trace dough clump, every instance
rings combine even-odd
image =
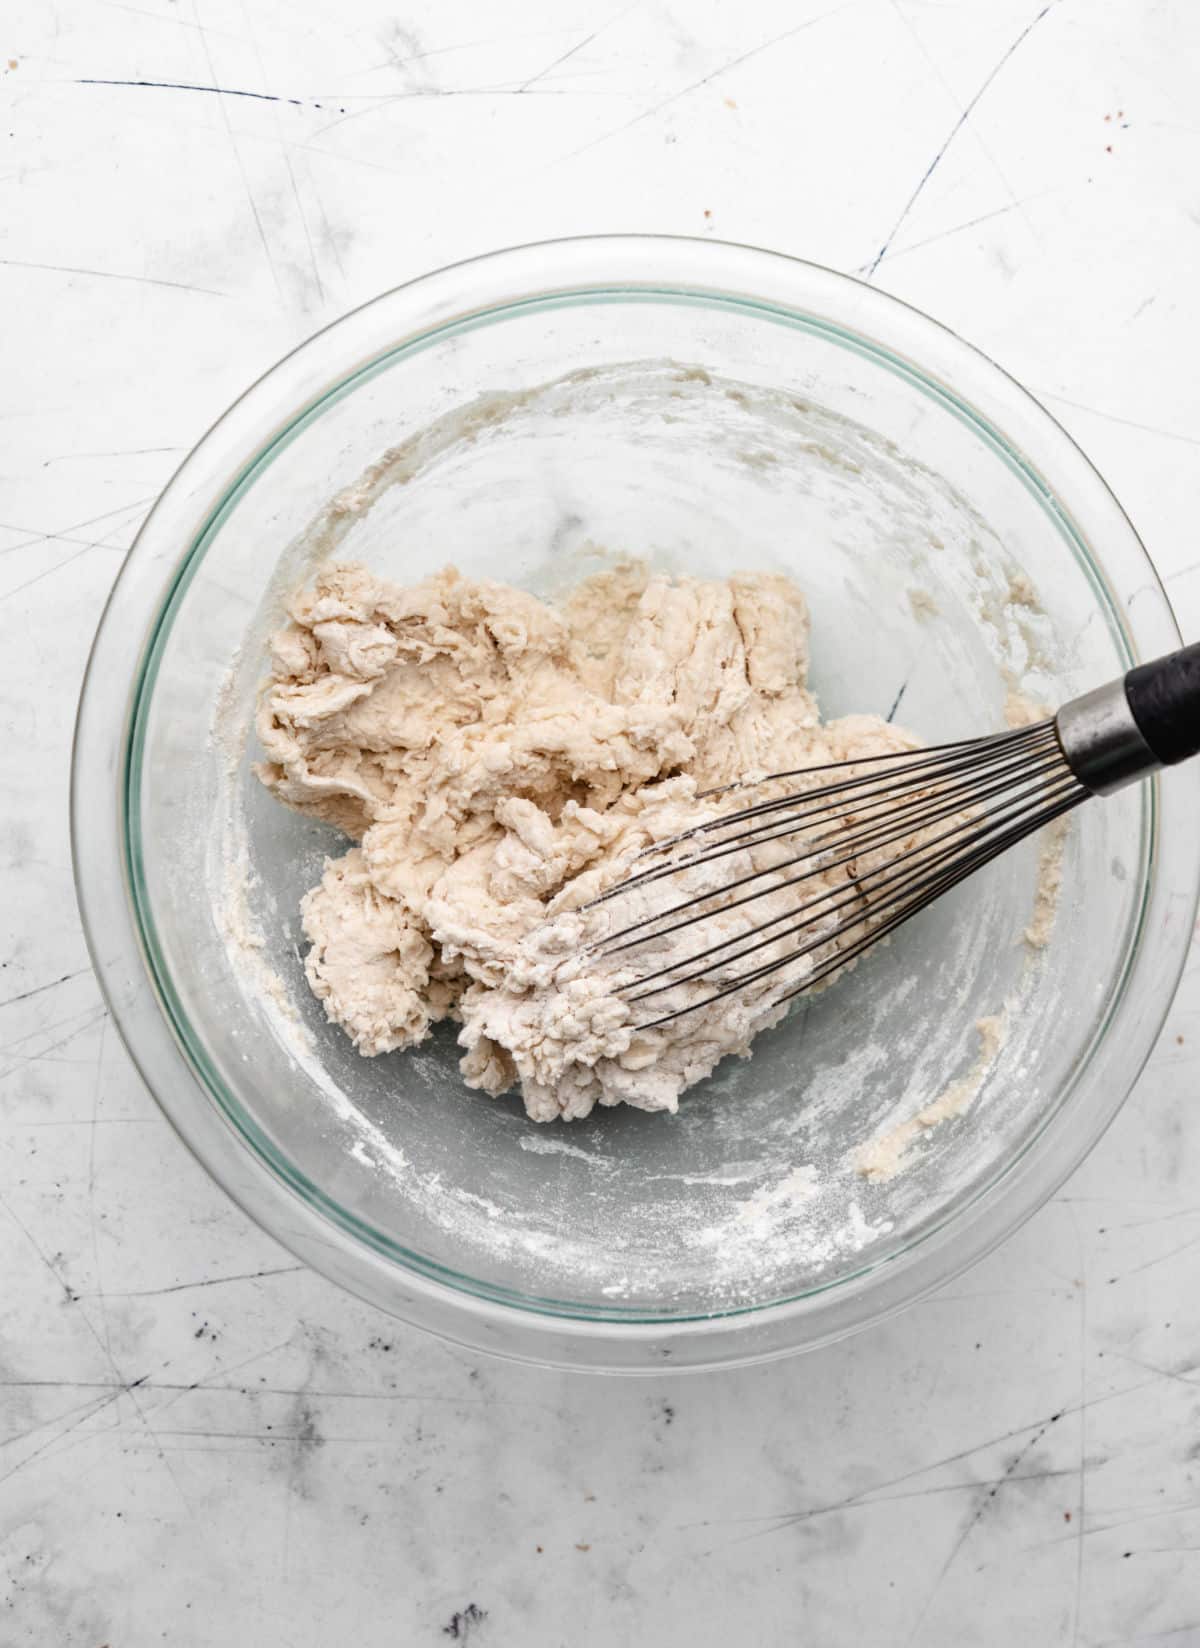
[[[796,781],[717,795],[707,793],[758,775],[916,748],[912,735],[867,714],[822,724],[807,680],[809,613],[800,589],[778,573],[740,573],[719,582],[660,575],[629,562],[585,580],[558,606],[498,582],[466,579],[450,567],[408,588],[384,581],[362,565],[331,565],[289,602],[290,623],[275,636],[258,715],[262,781],[283,803],[335,825],[353,842],[302,901],[307,977],[326,1012],[367,1056],[416,1045],[445,1017],[458,1021],[465,1082],[494,1095],[519,1084],[528,1114],[539,1121],[585,1117],[597,1103],[674,1111],[681,1093],[786,1012],[781,996],[864,933],[833,933],[851,910],[869,853],[846,858],[829,847],[801,861],[796,835],[761,842],[592,904],[597,895],[647,866],[644,850],[725,813],[796,788]],[[648,915],[761,871],[764,895],[747,904],[709,903],[705,922],[666,933],[660,918],[634,949],[602,942]],[[636,1001],[639,981],[717,944],[708,975]],[[790,928],[801,900],[816,906],[800,958]],[[789,963],[721,997],[722,984],[777,959]]]

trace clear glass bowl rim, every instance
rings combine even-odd
[[[203,437],[169,483],[138,534],[101,619],[82,689],[72,768],[72,850],[85,934],[115,1022],[149,1089],[190,1148],[245,1211],[307,1262],[387,1310],[474,1346],[543,1362],[591,1367],[698,1366],[760,1359],[828,1341],[896,1310],[977,1260],[1049,1197],[1109,1124],[1153,1047],[1185,960],[1200,878],[1187,850],[1186,804],[1165,805],[1157,783],[1148,792],[1149,863],[1142,926],[1106,1024],[1029,1148],[941,1224],[867,1270],[798,1297],[690,1319],[573,1312],[569,1305],[502,1294],[372,1238],[261,1144],[233,1094],[215,1093],[192,1027],[181,1022],[137,896],[128,786],[138,715],[160,628],[219,520],[280,443],[362,375],[436,335],[561,302],[616,298],[727,304],[819,331],[876,356],[963,416],[1020,474],[1079,552],[1134,661],[1178,646],[1179,633],[1150,560],[1108,487],[1059,424],[998,366],[934,320],[860,281],[780,254],[717,241],[658,236],[601,236],[522,246],[450,266],[378,297],[309,339],[259,379]],[[1155,595],[1134,616],[1086,548],[1102,541],[1107,564]],[[1150,988],[1154,1007],[1120,1035],[1132,991]],[[1168,932],[1149,948],[1143,939],[1166,915]],[[130,639],[143,641],[130,673]]]

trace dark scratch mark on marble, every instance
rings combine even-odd
[[[878,1493],[874,1490],[830,1505],[819,1505],[808,1511],[776,1511],[775,1515],[743,1516],[734,1521],[771,1521],[773,1528],[762,1528],[739,1539],[730,1539],[729,1545],[746,1544],[770,1534],[779,1534],[828,1516],[845,1516],[858,1511],[869,1511],[880,1505],[901,1505],[911,1500],[930,1500],[954,1493],[976,1493],[980,1490],[998,1490],[1003,1486],[1026,1482],[1062,1482],[1063,1478],[1079,1475],[1073,1465],[1055,1470],[1017,1470],[1013,1464],[999,1477],[985,1477],[973,1482],[953,1482],[937,1483],[929,1488],[909,1488],[901,1493]],[[715,1524],[706,1523],[679,1523],[680,1528],[709,1528]],[[715,1556],[718,1547],[712,1547],[704,1556]]]
[[[1079,1306],[1079,1456],[1077,1500],[1075,1581],[1072,1614],[1072,1645],[1077,1644],[1079,1639],[1084,1589],[1085,1550],[1083,1532],[1087,1514],[1087,1351],[1088,1347],[1087,1330],[1088,1302],[1085,1246],[1077,1212],[1073,1207],[1067,1209],[1076,1239],[1080,1279]]]
[[[0,601],[6,601],[70,566],[89,552],[96,545],[85,545],[55,565],[40,572],[5,593]]]
[[[39,271],[131,282],[138,284],[162,287],[220,297],[228,297],[227,293],[178,281],[120,272],[108,271],[79,266],[67,266],[9,258],[0,258],[0,266],[29,269]]]
[[[562,157],[564,161],[576,158],[653,117],[669,106],[701,89],[743,64],[856,4],[858,0],[846,0],[846,2],[768,38],[721,64],[705,75],[683,87],[645,109],[621,125],[601,135],[590,142]]]
[[[99,0],[99,3],[110,9],[126,11],[134,15],[145,17],[157,22],[164,22],[183,28],[198,29],[198,25],[190,20],[173,14],[155,12],[123,3],[119,0]],[[210,26],[210,32],[226,37],[227,39],[240,42],[242,37],[231,30]]]
[[[1049,1482],[1077,1476],[1075,1467],[1019,1472],[1011,1465],[1001,1476],[940,1484],[890,1494],[870,1489],[859,1495],[797,1513],[774,1513],[724,1520],[736,1525],[751,1522],[773,1522],[774,1526],[759,1530],[727,1543],[734,1545],[777,1533],[828,1516],[870,1510],[881,1505],[889,1505],[956,1494],[973,1493],[1009,1484]],[[676,1524],[679,1528],[713,1527],[716,1522],[707,1520],[699,1523]],[[715,1549],[704,1554],[715,1555]]]
[[[284,145],[283,154],[290,187],[304,236],[317,297],[319,303],[324,304],[327,299],[327,291],[322,277],[311,230],[301,197],[289,147]]]
[[[1192,1388],[1200,1387],[1200,1378],[1189,1378],[1188,1374],[1198,1371],[1192,1363],[1176,1369],[1163,1366],[1130,1356],[1126,1353],[1109,1349],[1107,1354],[1115,1359],[1154,1374],[1160,1378],[1176,1382]],[[1200,1441],[1194,1445],[1194,1450],[1189,1450],[1188,1458],[1200,1458]]]
[[[47,1035],[71,1025],[76,1027],[72,1034],[80,1032],[98,1019],[100,1013],[97,1006],[93,1005],[72,1012],[57,1020],[41,1025],[10,1041],[0,1045],[0,1053],[11,1053],[42,1035]],[[38,1054],[19,1055],[34,1059]]]
[[[0,1487],[23,1470],[97,1414],[103,1411],[127,1393],[127,1387],[121,1386],[108,1394],[85,1404],[82,1412],[35,1449],[0,1478]]]
[[[627,7],[619,13],[601,24],[585,37],[558,56],[524,82],[519,89],[524,92],[551,73],[587,47],[629,11],[633,7]]]
[[[214,1385],[212,1381],[221,1377],[235,1374],[273,1355],[291,1345],[294,1335],[290,1335],[287,1339],[232,1364],[218,1364],[201,1378],[184,1384],[154,1382],[152,1389],[172,1392],[168,1400],[157,1407],[155,1413],[162,1413],[184,1397],[198,1390],[245,1394],[238,1386],[227,1384]],[[292,1392],[277,1391],[273,1394],[290,1394],[298,1396],[306,1393],[300,1390]],[[256,1387],[260,1390],[270,1391],[272,1387]]]
[[[380,96],[363,108],[347,113],[343,110],[338,118],[320,127],[314,135],[320,138],[351,122],[379,112],[404,101],[467,98],[578,97],[583,94],[564,88],[545,88],[504,85],[484,85],[482,86],[445,88],[431,87],[418,87]],[[318,147],[313,150],[326,159],[331,158],[357,164],[369,164],[354,157]],[[390,171],[399,176],[408,176],[404,169],[375,166],[379,170]]]
[[[1193,446],[1200,446],[1200,438],[1177,431],[1136,421],[1068,398],[1050,391],[1036,390],[1033,392],[1043,398],[1091,415],[1105,421]]]
[[[1056,191],[1046,190],[1011,201],[1006,205],[940,231],[919,241],[912,242],[897,250],[888,252],[886,260],[890,263],[964,232],[1021,209],[1030,202]],[[854,273],[868,275],[879,264],[867,262],[859,266]]]
[[[1002,70],[1040,22],[1056,7],[1060,0],[1049,0],[1005,51],[968,102],[948,134],[934,155],[866,272],[866,280],[872,278],[927,184],[956,138]]]
[[[160,89],[204,93],[226,97],[244,98],[299,107],[312,107],[323,111],[328,105],[308,99],[302,99],[248,90],[184,82],[167,82],[139,79],[134,80],[81,77],[76,80],[75,84],[114,87]]]
[[[954,1563],[973,1532],[993,1504],[1002,1488],[1014,1479],[1019,1466],[1052,1426],[1064,1417],[1061,1411],[1050,1416],[1032,1436],[1017,1450],[1003,1474],[992,1482],[974,1513],[953,1544],[916,1619],[907,1639],[908,1648],[917,1640],[924,1622]]]
[[[920,32],[902,8],[899,0],[891,0],[892,9],[903,24],[918,50],[941,85],[952,103],[958,102],[955,88],[942,72],[938,62],[928,49]],[[980,149],[1007,190],[1012,209],[1020,210],[1032,233],[1032,226],[1023,210],[1025,201],[1018,196],[1009,178],[1005,173],[991,147],[986,143],[976,127],[974,135]],[[1000,255],[996,259],[1003,266]]]
[[[1194,1219],[1200,1217],[1200,1206],[1194,1205],[1176,1209],[1151,1218],[1123,1221],[1114,1221],[1103,1227],[1099,1227],[1099,1235],[1111,1230],[1143,1229],[1184,1219]],[[1159,1060],[1160,1063],[1171,1064],[1177,1061],[1168,1056]],[[1182,1036],[1176,1039],[1182,1042]]]
[[[0,1049],[5,1054],[16,1061],[0,1072],[0,1081],[38,1061],[47,1059],[49,1055],[66,1046],[108,1017],[108,1007],[95,1009],[83,1023],[77,1025],[57,1041],[33,1053],[23,1053],[10,1051],[42,1032],[36,1031]]]
[[[111,1292],[106,1296],[111,1299],[160,1296],[185,1291],[302,1272],[308,1270],[307,1266],[296,1264],[266,1268],[252,1272],[206,1278],[157,1288],[119,1292]]]
[[[428,59],[470,50],[500,42],[508,42],[511,34],[501,34],[457,42],[449,45],[418,51],[411,51],[405,57],[398,57],[391,51],[387,59],[369,65],[348,75],[346,79],[357,79],[377,72],[382,69],[401,69],[415,62],[423,62]],[[393,39],[402,39],[404,31],[398,30]]]
[[[1200,1245],[1200,1236],[1197,1236],[1128,1270],[1108,1278],[1109,1285],[1119,1283],[1148,1270]]]
[[[56,979],[42,984],[0,1001],[0,1009],[27,1000],[90,972],[90,967],[83,967]]]
[[[5,546],[0,555],[7,555],[46,541],[82,542],[88,547],[99,547],[112,532],[120,529],[112,527],[98,540],[74,540],[70,535],[82,528],[94,525],[143,507],[153,502],[157,494],[151,494],[89,518],[69,524],[60,532],[38,530],[9,526],[7,530],[20,531],[29,534],[16,544]]]
[[[8,1201],[0,1194],[0,1205],[25,1237],[44,1267],[63,1291],[64,1303],[75,1304],[78,1300],[78,1296],[68,1283],[62,1271],[45,1252],[25,1223],[15,1212]],[[118,1383],[123,1384],[119,1371],[114,1369],[118,1376]]]
[[[32,1131],[52,1128],[89,1127],[93,1124],[90,1116],[45,1120],[23,1119],[17,1115],[9,1119],[12,1127]],[[165,1117],[152,1115],[136,1117],[99,1117],[95,1125],[99,1127],[138,1126],[159,1126],[165,1121]],[[77,1063],[81,1061],[62,1061],[54,1060],[47,1062],[60,1063]]]
[[[123,1387],[105,1387],[105,1395],[92,1395],[62,1412],[42,1420],[0,1441],[0,1449],[7,1448],[53,1426],[72,1421],[82,1424],[92,1413],[100,1411],[123,1393]],[[44,1381],[43,1387],[56,1390],[71,1388],[56,1381]],[[65,1428],[57,1434],[64,1437],[75,1425],[66,1424]],[[24,1463],[33,1458],[32,1453]]]
[[[1012,1429],[863,1489],[840,1500],[795,1511],[769,1513],[739,1520],[772,1524],[742,1536],[745,1541],[773,1536],[812,1519],[848,1509],[868,1506],[875,1497],[886,1497],[886,1491],[952,1464],[959,1463],[986,1449],[1017,1438],[1030,1431],[1084,1411],[1143,1392],[1159,1382],[1158,1376],[1088,1398],[1084,1402],[1062,1407],[1055,1414]],[[1076,1469],[1046,1474],[1077,1475]],[[950,1484],[951,1490],[979,1484]]]
[[[107,1024],[106,1020],[102,1023],[93,1081],[92,1110],[88,1135],[87,1212],[93,1263],[93,1274],[106,1350],[110,1360],[112,1356],[110,1327],[101,1271],[97,1215],[95,1203],[96,1161],[96,1132],[103,1078],[103,1063]]]
[[[1040,1541],[1036,1545],[1022,1548],[1022,1554],[1027,1550],[1040,1550],[1074,1540],[1078,1537],[1088,1538],[1142,1525],[1149,1522],[1186,1515],[1194,1510],[1194,1500],[1175,1503],[1157,1511],[1149,1511],[1139,1508],[1134,1515],[1096,1524],[1085,1530],[1081,1537],[1074,1531],[1049,1541]]]
[[[281,149],[291,191],[307,248],[317,300],[321,304],[325,303],[327,296],[325,285],[322,277],[311,230],[301,197],[290,147],[285,141]],[[267,81],[267,71],[249,9],[243,4],[241,8],[263,82]],[[274,98],[274,102],[296,102],[299,100]],[[313,107],[324,107],[318,103]]]
[[[40,543],[51,542],[68,544],[90,548],[106,548],[124,551],[125,545],[110,545],[106,541],[112,532],[122,528],[113,528],[99,539],[85,540],[68,533],[40,532],[31,534],[30,529],[0,522],[0,529],[27,534],[18,543],[6,545],[0,551],[0,558]]]
[[[71,461],[95,460],[175,453],[187,450],[180,446],[162,446],[148,448],[101,451],[84,451],[55,454],[42,461],[41,467],[45,469],[54,464]]]
[[[281,302],[286,303],[284,291],[241,151],[231,123],[225,98],[221,97],[218,102],[225,130],[242,182],[244,191],[276,292]],[[195,18],[209,71],[215,82],[216,74],[211,48],[199,12],[196,0],[192,0],[192,10]]]

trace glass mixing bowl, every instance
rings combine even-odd
[[[81,701],[72,781],[77,882],[96,969],[135,1062],[178,1131],[239,1203],[301,1258],[382,1308],[475,1347],[550,1363],[620,1371],[750,1361],[818,1344],[888,1313],[968,1265],[1031,1213],[1083,1156],[1115,1113],[1155,1040],[1181,968],[1196,905],[1198,771],[1185,769],[1075,813],[1066,841],[1057,918],[1043,950],[1027,945],[1043,849],[1030,841],[957,890],[685,1098],[678,1116],[605,1110],[578,1124],[535,1127],[514,1097],[493,1101],[462,1086],[452,1025],[411,1053],[360,1059],[306,990],[297,904],[338,837],[272,801],[253,778],[252,706],[286,593],[335,553],[409,582],[447,563],[552,597],[616,553],[703,577],[759,566],[791,573],[812,603],[812,681],[825,713],[890,712],[928,741],[995,730],[1013,689],[1050,706],[1179,643],[1167,601],[1136,535],[1107,488],[1060,427],[996,366],[926,317],[852,279],[762,251],[704,241],[615,237],[520,248],[451,268],[381,297],[312,339],[257,383],[204,438],[169,485],[137,538],[101,623]],[[908,1168],[884,1183],[859,1176],[854,1152],[957,1083],[970,1108],[915,1140]],[[1005,1028],[993,1058],[980,1057],[977,1021],[1000,1014]]]

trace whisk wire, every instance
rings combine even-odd
[[[980,739],[956,740],[923,750],[895,750],[785,771],[703,792],[700,802],[730,794],[748,784],[787,787],[752,804],[720,813],[643,848],[633,863],[647,863],[581,907],[583,912],[676,875],[710,869],[741,853],[751,866],[721,885],[707,884],[596,939],[584,952],[607,962],[713,918],[734,918],[735,931],[612,986],[634,1004],[688,988],[695,997],[634,1027],[642,1031],[664,1026],[808,961],[808,970],[786,990],[769,990],[754,1011],[770,1011],[820,984],[1008,849],[1094,795],[1106,795],[1200,753],[1200,644],[1144,664],[1062,705],[1054,718]],[[766,918],[737,916],[747,906],[818,880],[816,888]],[[755,853],[797,838],[772,863],[755,862]],[[754,957],[758,964],[729,973]]]
[[[1053,721],[1046,721],[978,740],[938,745],[932,750],[907,750],[854,758],[818,767],[799,768],[770,775],[756,782],[763,784],[839,769],[886,762],[905,763],[896,777],[891,772],[871,773],[816,786],[805,792],[777,797],[720,816],[645,847],[639,857],[661,853],[683,841],[717,831],[749,818],[795,805],[799,800],[812,800],[871,785],[878,786],[877,794],[888,794],[911,783],[911,773],[927,769],[926,784],[933,784],[943,777],[983,767],[1012,755],[1027,756],[1029,744],[1059,748]],[[632,876],[592,901],[601,903],[637,880]],[[723,790],[704,792],[696,799],[705,799],[740,786],[728,786]]]
[[[934,797],[940,802],[950,801],[949,811],[960,810],[956,797],[966,795],[977,801],[1008,788],[1010,774],[1018,770],[1025,776],[1050,771],[1061,764],[1058,757],[1051,754],[1034,764],[1026,760],[1011,766],[989,770],[988,777],[994,781],[982,787],[976,779],[968,777],[955,783],[920,789],[908,802],[896,804],[888,797],[873,798],[865,808],[856,799],[853,812],[832,813],[842,818],[851,818],[857,823],[876,822],[880,814],[893,821],[905,821],[905,827],[894,832],[897,838],[913,827],[911,817]],[[756,830],[722,843],[718,849],[681,862],[680,868],[688,868],[799,833],[804,825],[793,825],[792,821],[796,816],[808,821],[808,815],[789,815],[783,828],[772,828],[769,832]],[[821,836],[812,837],[811,845],[818,848],[823,841],[837,839],[840,832],[834,829]],[[938,816],[944,816],[947,809],[943,808]]]
[[[977,849],[961,858],[955,857],[944,872],[923,885],[921,892],[892,916],[831,957],[793,989],[778,997],[778,1004],[812,988],[862,954],[932,902],[1032,832],[1069,811],[1090,793],[1080,785],[1068,787],[1058,803],[1033,811],[1006,832],[981,844]],[[695,1001],[637,1026],[642,1031],[661,1027],[741,990],[767,976],[795,963],[807,951],[799,950],[776,959],[730,982]],[[824,935],[811,949],[831,942],[831,935]],[[868,920],[873,912],[867,912],[860,920]]]
[[[994,834],[996,827],[1005,821],[1026,817],[1033,806],[1040,808],[1071,793],[1076,786],[1069,777],[1055,789],[1041,794],[1034,802],[999,815],[958,841],[969,820],[848,882],[846,888],[834,888],[782,914],[662,968],[635,982],[639,992],[628,999],[638,1001],[704,976],[712,967],[702,967],[677,977],[669,976],[738,944],[746,944],[742,950],[735,949],[719,964],[723,967],[763,947],[764,943],[776,944],[849,904],[858,904],[892,886],[892,896],[821,934],[807,950],[833,941],[845,931],[891,906],[907,889],[921,882],[934,867],[956,857],[964,847]],[[793,922],[769,940],[744,943],[788,921]],[[795,920],[806,912],[817,911],[825,904],[823,915],[809,914],[802,920]],[[661,978],[668,981],[651,989],[641,988]],[[939,843],[947,843],[936,853],[930,856],[930,849]],[[710,914],[722,913],[726,905]]]
[[[808,844],[808,848],[772,865],[755,868],[726,883],[719,891],[728,893],[801,864],[810,866],[799,875],[774,883],[721,907],[731,909],[838,868],[868,850],[880,850],[963,810],[956,791],[948,800],[945,795],[921,792],[906,804],[892,809],[886,826],[873,819],[870,828],[839,842],[842,856],[814,864],[813,859],[828,850],[819,844],[829,836]],[[702,891],[634,921],[597,941],[595,949],[611,955],[653,938],[661,938],[703,917],[692,916],[648,934],[645,929],[713,898],[713,890]],[[671,876],[746,849],[725,846],[708,855],[685,860],[666,868],[663,873]],[[1063,763],[1047,757],[1023,772],[1031,789],[1039,789],[1042,779]],[[978,802],[1011,788],[1007,773],[986,786],[974,788],[973,800]],[[627,891],[645,883],[640,877],[617,885]],[[1014,798],[1026,793],[1018,790]]]
[[[761,826],[757,825],[740,835],[720,841],[717,845],[748,846],[789,833],[789,828],[777,829],[778,824],[789,826],[796,820],[808,821],[823,816],[831,818],[848,816],[845,808],[834,804],[822,804],[819,808],[785,815]],[[1024,752],[1002,764],[990,763],[983,771],[982,776],[1006,778],[1009,773],[1031,771],[1031,761],[1039,760],[1046,765],[1061,765],[1061,757],[1053,745],[1047,744],[1031,754]],[[946,774],[955,781],[951,784],[942,778],[924,778],[917,792],[917,798],[933,793],[944,796],[969,792],[979,784],[979,776],[960,767]],[[859,819],[873,811],[890,808],[894,815],[899,811],[890,800],[903,787],[894,781],[885,788],[868,792],[852,799],[850,816]],[[681,863],[706,862],[710,855],[706,853]],[[729,820],[721,820],[722,827],[727,827]]]

